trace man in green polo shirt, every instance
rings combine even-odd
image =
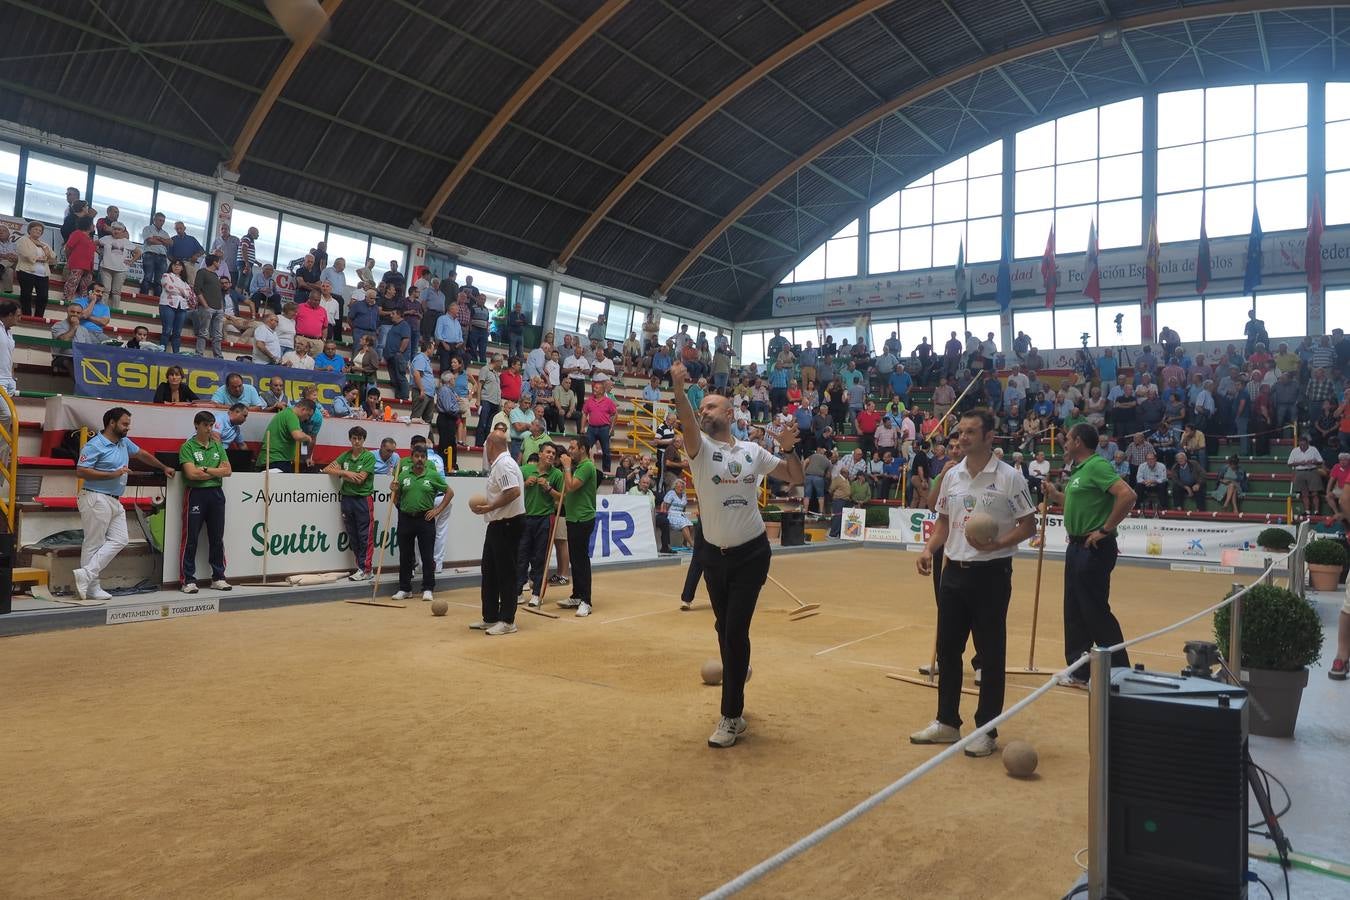
[[[356,562],[356,571],[349,576],[350,580],[359,582],[369,578],[372,557],[371,524],[374,517],[374,477],[375,455],[363,446],[368,434],[363,427],[356,426],[349,429],[350,449],[341,454],[322,471],[340,479],[340,510],[345,533]]]
[[[303,399],[291,407],[282,409],[274,414],[266,428],[263,446],[259,456],[259,468],[290,473],[296,471],[295,466],[296,453],[298,444],[304,444],[312,448],[316,439],[305,431],[304,426],[314,414],[314,402]]]
[[[520,461],[522,465],[529,462],[539,451],[542,446],[551,442],[551,438],[545,429],[545,420],[541,412],[536,408],[536,414],[530,425],[530,429],[522,439]]]
[[[545,443],[537,450],[537,462],[523,464],[521,472],[524,483],[525,518],[518,558],[518,595],[528,582],[531,587],[530,607],[537,608],[541,603],[540,594],[547,564],[550,535],[559,497],[563,497],[564,477],[562,471],[554,466],[557,449],[553,443]]]
[[[589,616],[592,611],[590,541],[595,522],[598,473],[590,457],[591,440],[583,434],[572,438],[567,452],[561,458],[566,494],[564,501],[569,558],[572,572],[572,590],[570,598],[557,604],[563,608],[576,609],[578,618]]]
[[[1135,504],[1135,494],[1106,459],[1096,453],[1099,436],[1094,426],[1082,423],[1065,432],[1064,451],[1065,465],[1072,468],[1063,492],[1046,479],[1044,485],[1048,502],[1063,505],[1065,527],[1069,538],[1064,569],[1064,625],[1066,662],[1073,663],[1093,646],[1112,646],[1124,640],[1121,627],[1109,606],[1110,579],[1119,553],[1115,530]],[[1086,686],[1086,666],[1061,681],[1071,686]],[[1112,667],[1129,667],[1128,654],[1123,648],[1112,655]]]
[[[212,412],[203,409],[194,416],[195,434],[180,447],[179,456],[180,466],[189,484],[185,497],[184,526],[180,580],[184,593],[195,594],[198,590],[195,574],[198,536],[204,524],[207,530],[209,562],[212,570],[211,588],[218,590],[232,590],[225,576],[225,555],[223,541],[225,509],[225,499],[222,488],[223,479],[233,473],[223,445],[211,434],[217,423]]]
[[[453,492],[437,469],[428,462],[426,443],[412,445],[410,465],[400,467],[394,477],[394,498],[399,510],[398,527],[399,551],[399,590],[393,595],[396,600],[406,599],[410,595],[414,560],[418,555],[422,564],[422,599],[429,602],[432,598],[437,568],[434,564],[435,519],[452,503]]]

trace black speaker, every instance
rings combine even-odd
[[[1155,900],[1225,900],[1246,898],[1247,810],[1246,750],[1247,736],[1247,697],[1244,689],[1213,680],[1133,669],[1113,669],[1109,701],[1108,772],[1108,885],[1128,897]]]
[[[8,614],[12,612],[13,583],[13,571],[16,554],[16,535],[9,532],[2,532],[0,536],[0,614]]]

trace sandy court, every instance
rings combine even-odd
[[[822,615],[789,623],[790,600],[767,584],[753,628],[755,674],[747,693],[748,737],[733,749],[715,752],[704,744],[717,719],[718,691],[699,682],[699,663],[716,652],[711,613],[703,596],[692,613],[676,608],[682,568],[597,572],[592,618],[519,616],[520,634],[490,639],[465,627],[476,617],[477,591],[446,592],[451,614],[435,619],[420,601],[400,610],[328,603],[10,638],[0,643],[2,755],[0,819],[7,845],[0,883],[2,897],[202,896],[447,897],[690,897],[704,892],[812,830],[935,753],[905,740],[933,717],[937,692],[884,678],[929,660],[935,620],[931,584],[913,571],[914,554],[885,548],[778,555],[772,572],[808,600],[823,601]],[[1041,753],[1039,778],[1019,782],[1006,776],[998,758],[952,762],[759,885],[755,897],[1059,897],[1077,874],[1071,855],[1086,843],[1086,695],[1057,688],[1003,730],[1001,740],[1030,739]],[[1115,578],[1115,605],[1128,636],[1154,629],[1219,600],[1234,577],[1121,566]],[[1042,669],[1061,664],[1060,563],[1046,561],[1037,660]],[[1018,559],[1010,621],[1010,664],[1026,663],[1035,560]],[[1211,636],[1207,620],[1142,646],[1136,660],[1163,670],[1179,670],[1183,640]],[[1022,698],[1038,679],[1012,676],[1007,702]]]

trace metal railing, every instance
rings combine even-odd
[[[7,526],[8,533],[13,534],[16,526],[17,496],[17,471],[19,452],[19,420],[15,403],[7,391],[0,389],[0,399],[4,403],[8,417],[6,426],[0,432],[0,453],[3,457],[0,461],[0,473],[5,479],[3,494],[0,494],[0,511]]]

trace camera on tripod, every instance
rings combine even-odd
[[[1118,336],[1119,335],[1123,334],[1123,313],[1117,313],[1114,317],[1115,330]]]

